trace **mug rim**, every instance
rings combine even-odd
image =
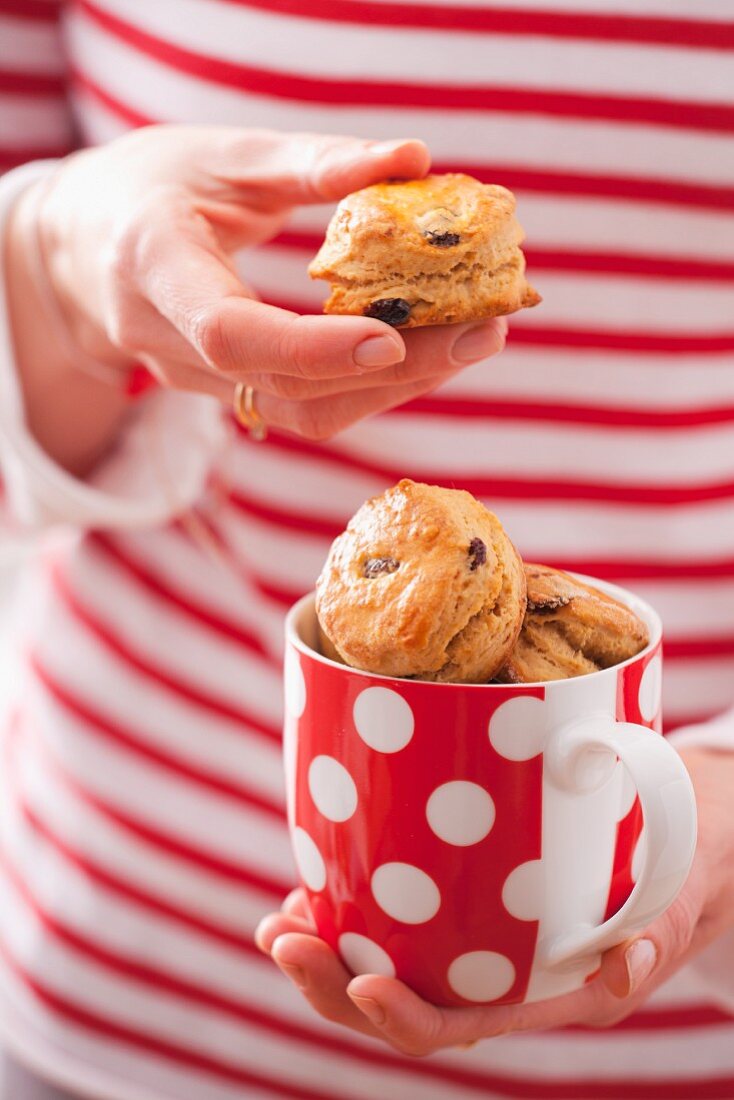
[[[555,686],[561,683],[575,683],[580,680],[588,681],[609,672],[610,668],[622,669],[642,660],[658,646],[662,639],[662,622],[659,614],[647,601],[619,586],[579,573],[567,574],[585,584],[589,584],[614,597],[641,617],[650,630],[650,640],[643,650],[623,662],[579,677],[572,677],[565,680],[524,682],[521,686],[516,684],[445,682],[421,680],[407,680],[408,683],[418,683],[434,689],[498,689],[542,687]],[[315,590],[311,590],[300,598],[287,612],[285,623],[286,642],[303,654],[321,663],[338,670],[370,679],[394,683],[407,678],[370,672],[331,660],[307,644],[299,634],[299,623],[308,606],[315,617]]]

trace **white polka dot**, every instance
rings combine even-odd
[[[645,830],[643,826],[636,844],[631,863],[631,868],[630,873],[632,881],[636,883],[642,870],[646,849],[646,843]]]
[[[662,664],[660,656],[656,655],[647,665],[641,678],[638,697],[640,713],[645,721],[652,722],[660,709],[662,680]]]
[[[396,920],[409,924],[419,924],[430,920],[440,908],[440,893],[434,881],[425,872],[410,864],[400,862],[384,863],[372,874],[371,887],[374,898],[382,910]]]
[[[466,953],[454,959],[448,970],[448,981],[455,993],[467,1000],[478,1002],[493,1001],[507,993],[515,982],[515,967],[509,958],[496,952],[479,950]]]
[[[344,962],[354,975],[367,974],[375,974],[394,978],[396,973],[394,963],[386,951],[371,939],[358,933],[349,932],[343,934],[339,937],[338,944],[339,951]]]
[[[326,867],[322,856],[316,844],[307,832],[302,827],[296,827],[293,831],[293,848],[298,869],[303,882],[311,889],[315,891],[321,891],[326,883]]]
[[[495,806],[488,792],[482,787],[472,782],[459,780],[446,783],[436,788],[426,803],[426,816],[431,829],[441,839],[452,845],[467,846],[479,843],[490,831],[495,821]]]
[[[354,781],[346,768],[331,756],[319,755],[312,760],[308,773],[308,785],[313,800],[317,808],[325,817],[334,822],[342,822],[348,820],[354,813],[357,807],[358,799],[357,791]]]
[[[380,752],[393,753],[402,750],[411,740],[414,730],[414,718],[409,703],[394,690],[382,687],[371,687],[362,691],[355,701],[353,711],[354,722],[360,736],[368,746]]]
[[[542,752],[546,738],[546,725],[543,700],[528,696],[512,697],[499,706],[492,716],[489,726],[489,738],[493,747],[501,756],[513,761],[522,761],[530,759]]]
[[[532,860],[519,865],[510,873],[505,881],[502,892],[502,900],[505,908],[511,916],[524,921],[531,921],[540,919],[543,907],[543,892],[544,880],[541,860]]]
[[[305,710],[306,702],[306,691],[305,680],[298,655],[295,650],[289,648],[286,653],[285,666],[285,705],[288,712],[295,718],[300,718]]]
[[[617,770],[622,772],[621,784],[620,807],[618,813],[618,820],[623,820],[630,812],[637,796],[637,789],[627,769],[620,760],[617,765]]]

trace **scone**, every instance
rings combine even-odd
[[[525,611],[525,580],[521,562],[498,519],[467,492],[415,483],[407,479],[362,506],[332,546],[317,586],[316,606],[320,627],[346,664],[374,673],[427,680],[475,683],[487,681],[505,664],[519,632]]]
[[[496,678],[504,683],[527,683],[562,679],[579,676],[613,666],[634,656],[644,648],[649,639],[647,627],[629,608],[600,591],[584,584],[564,572],[541,565],[525,563],[527,586],[527,611],[521,632],[509,659]]]
[[[333,292],[323,307],[326,313],[372,316],[398,328],[473,321],[512,313],[542,300],[525,279],[525,259],[520,247],[524,234],[515,217],[515,195],[501,186],[483,184],[468,175],[432,175],[422,180],[384,182],[350,194],[341,201],[327,231],[326,240],[309,268],[310,277],[330,280]]]

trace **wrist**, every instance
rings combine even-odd
[[[22,394],[27,428],[50,457],[78,477],[88,474],[113,443],[126,416],[129,400],[126,394],[128,368],[120,362],[103,361],[96,375],[86,368],[89,354],[81,346],[77,351],[71,329],[78,330],[77,323],[69,318],[70,325],[65,335],[60,335],[59,325],[67,322],[68,304],[61,305],[55,298],[56,290],[44,268],[46,262],[39,252],[37,221],[39,190],[46,182],[42,181],[23,192],[10,213],[6,224],[3,258],[8,310],[19,383]]]

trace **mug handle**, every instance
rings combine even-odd
[[[619,757],[636,787],[642,808],[644,831],[641,835],[644,848],[642,867],[630,896],[615,914],[598,926],[585,924],[553,937],[539,947],[540,960],[545,968],[577,963],[584,957],[602,952],[620,943],[660,915],[673,901],[686,880],[695,853],[697,826],[695,795],[689,775],[676,750],[654,731],[637,724],[617,722],[608,715],[599,715],[562,727],[552,733],[544,753],[551,782],[570,793],[588,793],[607,781]]]

